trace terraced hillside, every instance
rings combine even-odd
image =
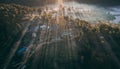
[[[95,23],[86,22],[85,20],[75,19],[71,17],[67,16],[64,16],[60,15],[62,13],[57,13],[58,15],[53,17],[51,13],[43,12],[42,8],[38,9],[30,8],[17,5],[11,5],[1,4],[0,9],[0,17],[0,27],[1,32],[0,35],[0,62],[0,69],[120,69],[120,25],[102,21]]]

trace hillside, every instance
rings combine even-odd
[[[5,62],[7,56],[8,58],[8,55],[10,51],[10,50],[13,46],[14,44],[19,38],[24,27],[22,27],[24,26],[20,23],[25,20],[23,20],[24,15],[30,11],[32,11],[32,9],[28,7],[18,5],[12,4],[11,5],[7,4],[0,4],[0,62],[1,60],[0,65],[1,63],[0,68],[1,69],[1,67],[3,63],[4,62]]]
[[[43,8],[37,8],[37,9],[24,6],[22,6],[14,4],[0,4],[0,55],[0,69],[120,69],[120,25],[103,21],[99,21],[99,23],[91,23],[84,20],[76,19],[71,18],[73,17],[61,16],[57,17],[52,17],[52,13],[56,12],[51,12],[51,13],[43,12],[42,14]]]

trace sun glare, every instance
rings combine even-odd
[[[63,0],[57,0],[57,4],[61,5],[62,3],[63,5]]]

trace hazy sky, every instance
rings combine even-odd
[[[0,0],[0,2],[6,2],[11,3],[9,2],[13,3],[17,3],[25,5],[32,5],[30,6],[35,5],[42,5],[46,3],[52,3],[56,1],[57,0]],[[75,0],[82,3],[91,3],[89,4],[93,3],[91,4],[98,4],[106,6],[105,5],[107,6],[120,5],[120,0]],[[68,1],[69,1],[70,0],[68,0]]]

